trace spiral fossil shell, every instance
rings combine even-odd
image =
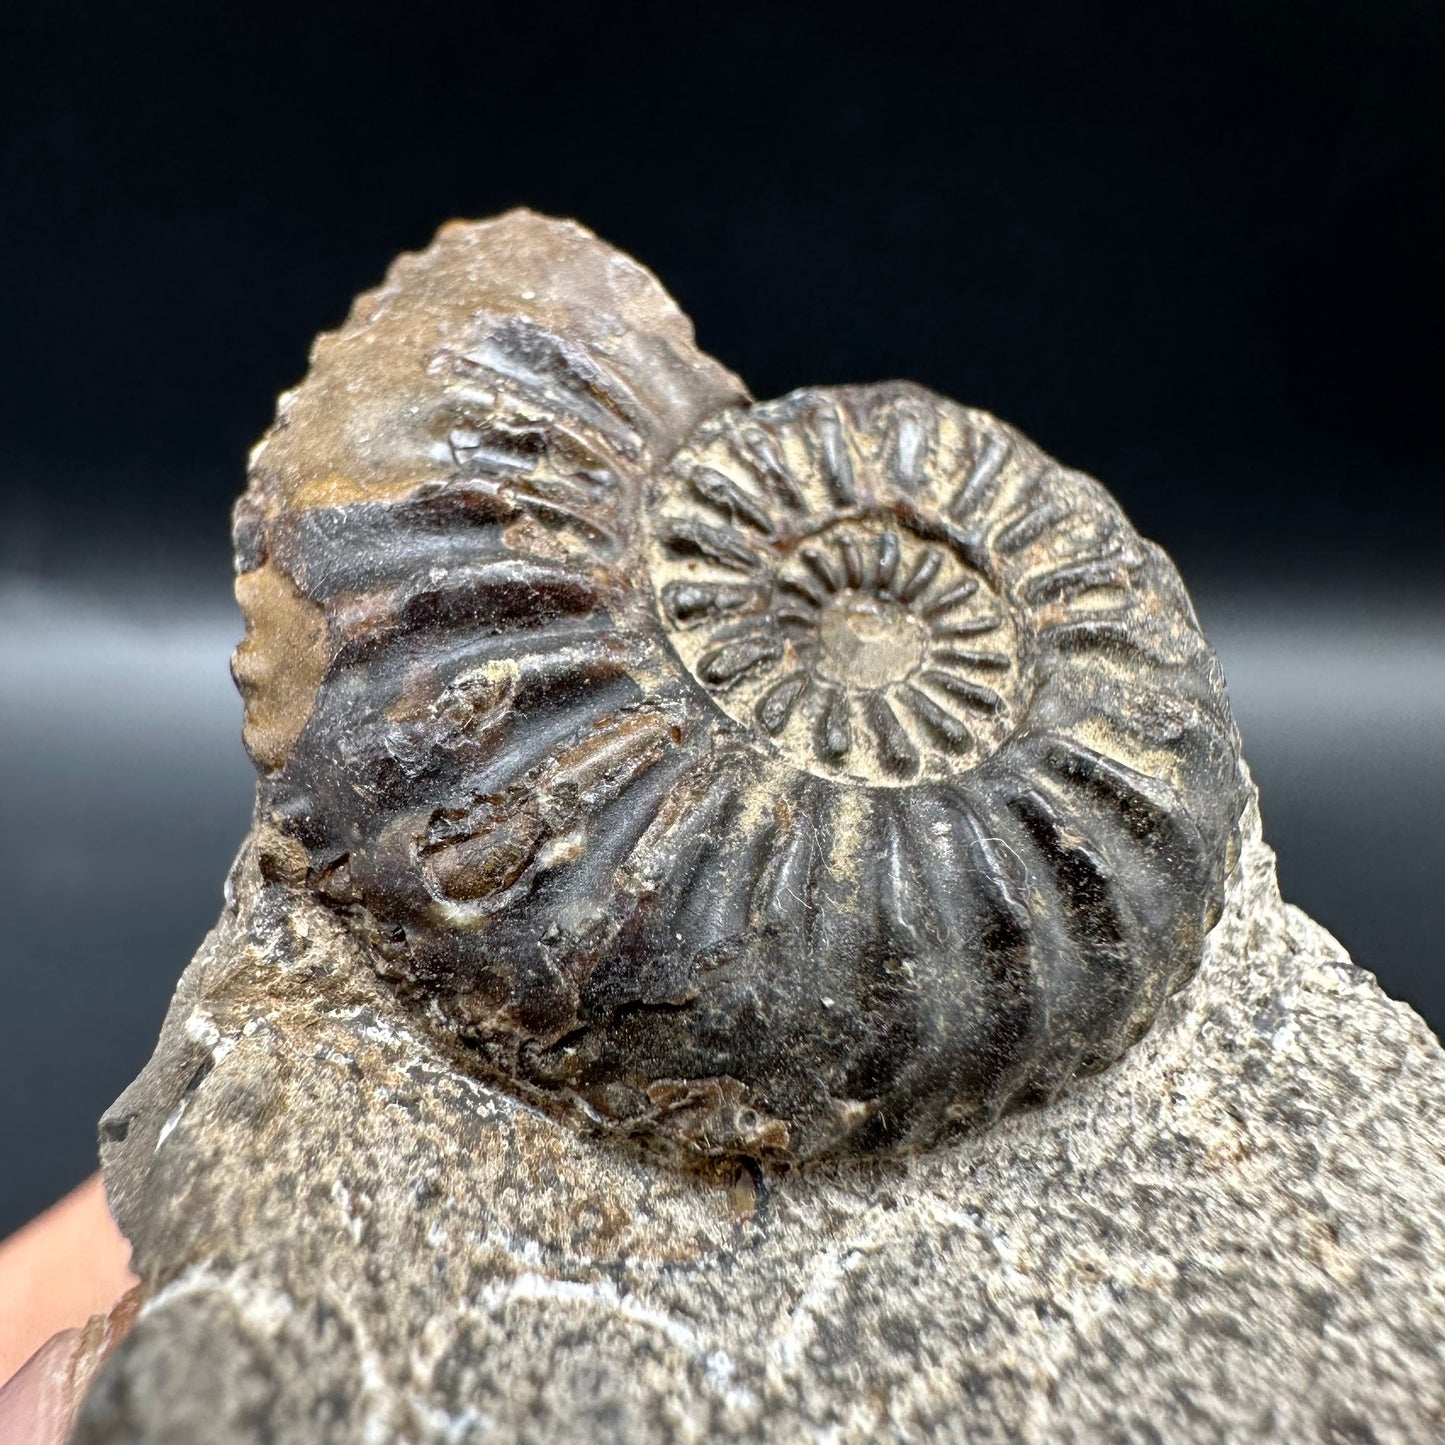
[[[1053,1094],[1119,1056],[1195,969],[1219,908],[1242,798],[1237,742],[1219,672],[1173,567],[1094,481],[1058,466],[1005,423],[906,383],[815,389],[753,404],[738,379],[694,348],[689,324],[649,274],[578,227],[519,211],[485,224],[449,226],[316,346],[308,380],[284,399],[237,511],[238,588],[248,625],[236,662],[272,868],[330,901],[367,940],[379,971],[486,1076],[667,1149],[788,1159],[921,1148]]]

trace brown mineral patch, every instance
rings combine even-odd
[[[363,482],[345,475],[328,475],[307,480],[299,484],[286,500],[292,510],[322,509],[368,502],[391,502],[404,500],[424,484],[425,479],[412,477],[382,481]]]
[[[247,632],[232,658],[232,674],[245,702],[244,743],[257,765],[270,771],[281,768],[310,716],[327,664],[326,625],[323,610],[302,594],[291,577],[274,563],[270,562],[236,578],[235,591]]]
[[[258,825],[255,834],[256,857],[261,873],[267,882],[279,882],[298,886],[306,881],[309,867],[308,855],[303,844],[279,830],[272,822]]]

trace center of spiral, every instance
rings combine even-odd
[[[815,670],[824,678],[864,690],[873,690],[903,681],[921,665],[927,653],[928,633],[921,621],[900,604],[874,597],[857,596],[840,599],[824,610],[818,624],[820,650]]]
[[[659,618],[672,651],[710,701],[766,754],[839,784],[893,787],[951,778],[980,765],[1014,732],[1029,690],[1016,608],[983,550],[959,540],[957,516],[936,516],[942,486],[957,491],[957,460],[926,467],[915,451],[931,434],[912,410],[872,407],[864,416],[818,399],[755,407],[748,415],[705,426],[673,457],[649,494],[647,563]]]

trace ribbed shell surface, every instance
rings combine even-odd
[[[236,661],[274,868],[331,901],[369,941],[378,969],[488,1078],[669,1151],[791,1159],[924,1147],[1051,1095],[1120,1055],[1193,972],[1220,906],[1243,797],[1236,736],[1220,674],[1174,568],[1094,481],[1057,465],[1006,424],[907,383],[806,390],[763,404],[693,345],[690,326],[650,275],[576,226],[516,212],[487,224],[449,227],[317,345],[307,382],[284,399],[237,512],[238,587],[249,629]]]

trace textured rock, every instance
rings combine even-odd
[[[1015,1441],[1418,1440],[1445,1432],[1445,1056],[1435,1038],[1279,894],[1219,673],[1174,570],[1094,482],[1058,467],[1003,424],[906,384],[804,391],[760,405],[693,344],[689,325],[651,276],[577,227],[523,214],[452,228],[357,305],[255,454],[235,533],[247,638],[236,657],[259,800],[217,927],[182,978],[153,1060],[100,1125],[107,1191],[143,1282],[139,1323],[97,1378],[73,1437],[80,1442]]]
[[[140,1321],[90,1395],[76,1441],[602,1441],[1141,1440],[1423,1441],[1445,1431],[1445,1055],[1420,1019],[1383,993],[1313,921],[1281,902],[1252,811],[1242,859],[1199,974],[1120,1063],[1049,1106],[907,1161],[847,1162],[702,1179],[633,1158],[472,1080],[377,980],[352,935],[304,892],[262,879],[253,849],[240,858],[224,917],[183,978],[153,1061],[102,1122],[106,1183],[148,1294]]]

